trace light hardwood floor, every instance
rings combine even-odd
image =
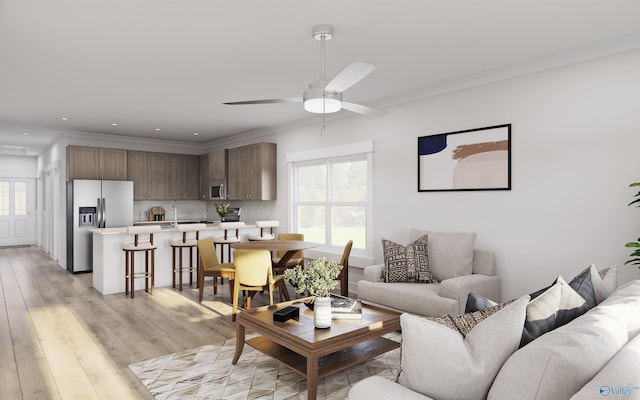
[[[36,246],[0,248],[0,399],[152,399],[151,395],[128,368],[128,364],[208,344],[219,344],[235,335],[235,326],[231,319],[231,308],[227,281],[214,297],[211,283],[206,281],[205,300],[201,305],[197,301],[197,289],[186,286],[182,292],[171,288],[157,288],[154,297],[139,290],[133,300],[123,294],[103,296],[92,287],[92,277],[90,273],[74,275],[63,269]],[[258,295],[252,304],[256,306],[268,300],[268,296]]]

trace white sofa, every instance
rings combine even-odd
[[[414,241],[424,234],[428,235],[428,254],[433,276],[440,282],[436,283],[384,282],[384,264],[366,266],[363,272],[365,279],[358,281],[358,298],[364,302],[423,316],[439,316],[447,314],[457,315],[463,313],[469,292],[473,292],[494,301],[500,301],[500,280],[497,275],[493,251],[474,249],[475,233],[448,233],[427,231],[412,229],[410,233],[410,240]]]
[[[519,400],[568,399],[577,400],[611,398],[640,399],[640,290],[640,280],[635,280],[619,288],[596,306],[567,324],[546,333],[519,349],[517,327],[523,321],[522,298],[479,323],[463,339],[446,332],[441,339],[437,333],[442,328],[458,333],[426,319],[406,314],[401,315],[403,340],[401,370],[398,383],[376,376],[365,379],[354,385],[348,396],[349,400],[402,399],[460,399]],[[458,352],[462,348],[462,357]]]

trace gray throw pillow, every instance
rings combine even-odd
[[[384,260],[385,264],[384,271],[385,282],[405,282],[428,283],[435,283],[430,268],[428,253],[428,237],[424,235],[406,246],[401,245],[392,241],[383,238],[382,241]]]

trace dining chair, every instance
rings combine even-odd
[[[304,266],[304,250],[298,250],[286,264],[286,268],[292,268],[298,265]],[[278,240],[295,240],[304,241],[304,234],[298,233],[280,233],[278,236]],[[284,255],[287,251],[278,251],[273,259],[272,258],[273,265],[276,265]],[[277,275],[284,271],[276,271]]]
[[[251,303],[251,299],[259,292],[268,290],[269,294],[269,304],[273,305],[273,292],[283,278],[283,275],[274,276],[272,271],[271,256],[268,250],[239,250],[234,251],[235,277],[233,288],[232,310],[233,314],[232,320],[235,321],[238,308],[240,291],[244,291],[248,292],[241,306],[250,309]],[[280,291],[280,301],[282,301],[282,291]]]
[[[236,271],[235,267],[233,263],[219,263],[213,240],[210,236],[209,237],[198,240],[197,245],[200,259],[198,275],[199,303],[203,301],[204,279],[205,276],[213,276],[213,283],[214,295],[217,294],[217,290],[218,278],[227,278],[229,281],[230,294],[233,293],[233,285],[232,281],[235,279]]]
[[[346,243],[340,263],[343,268],[337,278],[340,282],[340,290],[341,296],[348,297],[348,288],[349,282],[348,278],[349,260],[350,253],[354,242],[350,240]]]

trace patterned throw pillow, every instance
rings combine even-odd
[[[614,292],[617,288],[617,265],[612,266],[614,267],[609,267],[602,270],[598,271],[601,278],[604,282],[607,287],[609,288],[610,292]]]
[[[445,315],[441,317],[426,317],[425,319],[438,323],[456,331],[464,337],[478,324],[490,316],[494,314],[515,300],[516,299],[503,303],[494,305],[484,309],[459,315]],[[487,299],[485,300],[492,301]]]
[[[432,276],[429,265],[428,250],[428,237],[424,235],[408,245],[404,246],[383,238],[382,240],[384,260],[385,264],[384,271],[385,282],[404,282],[433,283],[437,282]]]

